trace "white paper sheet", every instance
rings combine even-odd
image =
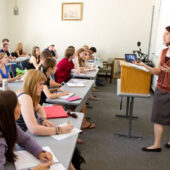
[[[76,128],[73,128],[71,132],[66,134],[54,135],[51,136],[57,140],[62,140],[69,137],[77,134],[81,132],[81,130]],[[64,123],[58,126],[60,126],[60,127],[68,124]]]
[[[66,170],[64,166],[62,164],[58,163],[54,164],[50,167],[50,170]]]
[[[131,63],[130,62],[130,66],[144,71],[148,72],[150,71],[145,68],[146,67],[136,65]]]
[[[82,83],[68,83],[66,84],[70,87],[83,87],[86,86]]]
[[[59,99],[66,99],[74,95],[74,93],[70,93],[67,95],[59,97]]]
[[[15,164],[16,170],[27,170],[28,168],[32,168],[41,163],[43,163],[35,157],[30,153],[24,150],[22,151],[15,151],[15,155],[16,154],[18,159],[16,160]],[[44,146],[46,147],[42,147],[44,148],[42,149],[51,153],[53,157],[53,162],[54,164],[59,162],[58,160],[52,152],[51,150],[48,146]],[[50,170],[52,170],[51,167]]]

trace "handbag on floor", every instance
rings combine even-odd
[[[76,147],[74,152],[72,160],[72,164],[73,164],[76,170],[81,170],[81,168],[80,167],[82,163],[86,163],[84,158],[81,154],[77,147]]]

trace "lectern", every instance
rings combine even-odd
[[[145,94],[149,94],[150,92],[150,88],[151,76],[150,72],[149,72],[143,67],[137,66],[133,64],[123,61],[122,60],[120,64],[121,66],[121,87],[120,91],[123,93],[128,93]]]
[[[126,110],[126,115],[115,115],[118,117],[125,117],[129,119],[128,134],[123,134],[115,133],[115,135],[122,136],[130,138],[133,138],[142,139],[142,137],[136,136],[132,136],[131,134],[132,122],[132,118],[136,118],[138,117],[133,117],[133,113],[134,97],[143,98],[150,97],[150,89],[151,75],[144,67],[133,65],[135,64],[128,63],[124,61],[122,61],[120,62],[121,68],[121,79],[118,79],[117,82],[117,95],[120,96],[121,96],[121,104],[122,102],[122,97],[127,97]]]

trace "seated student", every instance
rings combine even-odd
[[[74,69],[74,65],[72,59],[74,58],[75,54],[75,48],[73,47],[68,47],[65,52],[65,57],[59,62],[57,66],[56,77],[56,81],[59,83],[63,82],[67,82],[70,78],[72,68],[73,69]],[[87,121],[85,115],[83,120],[82,127],[84,129],[90,128],[90,129],[95,127],[95,124],[93,123],[91,123]],[[86,114],[86,105],[83,105],[82,109],[81,110],[82,113]]]
[[[55,45],[53,43],[49,43],[48,48],[47,46],[47,51],[48,49],[51,53],[53,58],[54,57],[56,59],[58,59],[58,55],[56,49],[55,50]]]
[[[6,53],[2,52],[0,54],[0,82],[2,82],[2,79],[8,79],[8,82],[11,82],[16,80],[20,80],[21,78],[21,76],[17,76],[13,78],[11,78],[9,71],[9,69],[7,65],[8,63],[8,58]]]
[[[47,79],[48,80],[44,83],[43,90],[41,96],[40,104],[43,105],[41,104],[45,103],[47,98],[50,99],[54,99],[58,97],[67,95],[68,93],[67,91],[63,91],[57,88],[53,89],[49,89],[50,87],[50,76],[54,74],[56,71],[57,67],[56,60],[51,58],[47,58],[44,62],[40,67],[39,69],[44,73]],[[59,93],[54,93],[57,92]]]
[[[3,43],[2,45],[2,49],[0,49],[0,54],[2,52],[6,53],[9,59],[15,59],[15,57],[12,57],[9,51],[8,52],[9,44],[7,43]]]
[[[59,62],[57,66],[56,77],[56,82],[58,83],[67,82],[70,78],[71,74],[71,70],[74,69],[74,65],[73,61],[72,61],[75,56],[75,49],[73,48],[67,48],[65,52],[65,57]]]
[[[38,46],[34,46],[32,50],[32,55],[29,61],[28,69],[34,69],[38,68],[40,64],[39,65],[40,61],[40,48]]]
[[[24,78],[23,85],[21,90],[17,92],[19,102],[21,106],[21,115],[19,119],[17,120],[17,124],[25,131],[28,129],[32,134],[37,135],[45,136],[48,135],[52,135],[68,133],[73,129],[73,125],[66,125],[62,127],[57,126],[51,122],[47,120],[45,111],[41,105],[39,104],[42,90],[43,90],[44,82],[47,80],[45,75],[40,71],[38,70],[32,69],[27,72]],[[41,124],[39,124],[37,118],[39,114],[41,120]],[[74,169],[71,163],[70,166],[70,170]]]
[[[97,50],[95,47],[91,47],[89,50],[89,55],[88,60],[94,60],[94,56],[95,58],[94,54],[95,52],[96,54]]]
[[[46,162],[43,160],[47,160],[50,162],[41,164],[33,168],[33,170],[48,170],[50,166],[52,163],[52,155],[48,152],[43,151],[42,147],[33,139],[21,130],[19,126],[17,126],[15,120],[19,119],[20,113],[20,107],[16,94],[12,91],[0,91],[0,108],[1,112],[0,117],[0,170],[4,170],[4,165],[6,160],[7,161],[13,163],[17,160],[17,157],[14,152],[15,144],[17,143],[18,145],[26,150],[32,154],[43,162]]]
[[[2,40],[2,47],[4,43],[5,45],[5,43],[8,44],[9,44],[9,39],[5,38],[3,39]]]
[[[43,53],[40,54],[40,62],[37,68],[38,71],[41,64],[42,65],[45,61],[47,58],[52,58],[52,55],[49,50],[45,50],[41,52]],[[50,88],[56,88],[61,87],[61,84],[54,81],[54,80],[50,75]]]
[[[20,42],[19,44],[18,42],[15,52],[16,57],[22,57],[27,56],[27,52],[26,54],[23,49],[23,44]]]

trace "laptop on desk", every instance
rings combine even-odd
[[[137,58],[136,54],[125,54],[125,61],[132,63],[132,61],[137,60]]]

